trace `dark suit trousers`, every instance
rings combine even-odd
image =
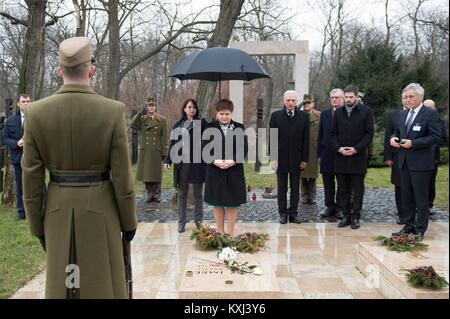
[[[436,164],[436,168],[435,169],[431,171],[431,175],[429,189],[429,206],[431,209],[434,205],[435,195],[435,188],[436,178],[438,170],[438,164]]]
[[[18,216],[24,218],[25,218],[25,213],[23,201],[22,179],[22,169],[20,165],[14,165],[15,178],[16,184],[17,207],[18,211]]]
[[[186,224],[186,216],[187,200],[189,187],[190,163],[182,163],[178,173],[179,174],[178,187],[178,222],[182,224]],[[203,183],[193,183],[194,207],[194,222],[202,222],[203,218]]]
[[[395,185],[395,200],[396,204],[397,212],[399,219],[402,219],[402,212],[401,195],[401,187]]]
[[[282,216],[289,214],[292,215],[297,215],[297,212],[299,200],[300,173],[292,174],[294,173],[283,173],[277,172],[277,190],[278,194],[277,199],[278,203],[279,213]],[[287,209],[287,194],[288,178],[289,176],[290,190],[291,188],[290,197],[290,207],[291,208]]]
[[[364,184],[365,174],[337,174],[338,188],[338,202],[343,208],[344,217],[348,218],[352,217],[353,218],[360,219],[363,201],[364,193]],[[352,199],[352,188],[353,190],[353,202]]]
[[[335,179],[338,176],[334,175],[322,174],[324,188],[325,206],[332,209],[337,210],[339,209],[337,202],[337,200],[335,200],[336,188]]]
[[[405,163],[401,170],[402,192],[402,200],[403,218],[401,221],[405,223],[405,228],[408,230],[416,230],[414,231],[424,233],[428,226],[429,202],[429,185],[432,172],[430,171],[410,171]],[[417,215],[417,222],[416,219],[416,213]]]

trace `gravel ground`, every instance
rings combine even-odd
[[[366,188],[363,204],[363,210],[361,216],[361,220],[366,222],[370,221],[374,222],[395,221],[396,213],[395,199],[393,190],[389,188],[383,188]],[[177,209],[172,200],[175,192],[173,189],[162,189],[161,199],[161,203],[146,203],[147,196],[144,191],[138,194],[136,200],[138,220],[141,222],[155,222],[168,223],[177,221]],[[248,198],[247,203],[242,205],[239,209],[238,218],[238,222],[278,222],[279,218],[277,200],[275,199],[265,199],[261,196],[264,190],[262,189],[253,189]],[[302,204],[301,200],[298,208],[299,216],[303,222],[336,222],[338,221],[335,217],[321,218],[320,214],[324,209],[324,199],[323,188],[317,188],[317,204]],[[448,222],[449,212],[434,206],[430,215],[430,220],[435,221]],[[213,207],[209,207],[204,204],[204,221],[214,221]],[[187,222],[193,221],[193,206],[188,206],[187,211]],[[254,192],[257,198],[254,202],[250,197]]]

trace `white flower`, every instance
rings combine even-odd
[[[237,258],[238,253],[235,249],[228,247],[224,248],[223,247],[222,251],[217,254],[218,258],[222,260],[235,261]]]
[[[258,268],[254,268],[253,270],[253,274],[256,275],[262,275],[263,273],[262,269],[257,267]]]

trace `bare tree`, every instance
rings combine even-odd
[[[237,41],[241,40],[248,41],[254,40],[259,41],[282,40],[287,40],[291,39],[290,31],[287,27],[293,20],[295,16],[290,9],[273,0],[247,0],[244,4],[241,15],[237,21],[233,35],[233,39]],[[289,59],[280,56],[274,57],[268,56],[256,57],[256,58],[266,70],[272,75],[272,79],[264,79],[260,80],[268,86],[263,90],[261,85],[254,85],[254,89],[248,87],[252,96],[253,100],[252,104],[256,105],[256,98],[259,96],[254,94],[256,88],[259,88],[265,102],[264,105],[263,118],[264,126],[268,127],[272,106],[278,96],[275,91],[286,85],[287,79],[291,72],[279,72],[284,69],[284,65]],[[292,63],[290,63],[289,69],[291,69]],[[248,106],[248,102],[244,105]]]
[[[214,31],[208,41],[207,47],[209,48],[218,46],[227,47],[230,40],[233,29],[241,11],[244,1],[245,0],[235,0],[233,1],[221,0],[219,17],[215,27]],[[216,92],[217,84],[216,82],[201,81],[196,95],[197,101],[203,117],[209,118],[212,103]]]

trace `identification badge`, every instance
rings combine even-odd
[[[420,125],[416,125],[413,127],[413,131],[419,132],[421,130],[421,126]]]

